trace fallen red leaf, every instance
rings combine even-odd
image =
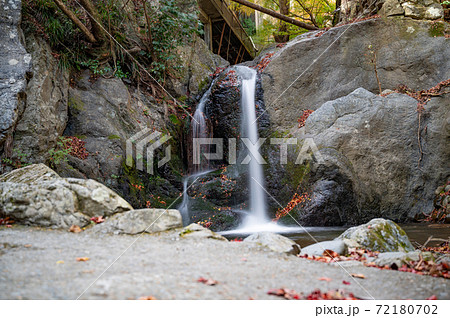
[[[433,295],[427,298],[425,299],[428,300],[437,300],[437,296],[435,295]]]
[[[276,296],[283,297],[286,299],[290,300],[294,299],[298,300],[302,298],[302,295],[297,293],[295,290],[280,288],[282,289],[277,289],[269,290],[267,293],[267,294]]]
[[[341,282],[345,285],[350,285],[350,282],[344,280]]]
[[[331,278],[325,277],[320,277],[319,280],[321,281],[325,281],[330,282],[331,280]]]
[[[202,283],[206,285],[211,286],[218,284],[218,281],[211,279],[207,279],[203,277],[201,277],[196,281]]]
[[[92,217],[91,220],[92,221],[97,224],[102,223],[106,220],[102,217],[104,216],[99,216],[97,217]]]

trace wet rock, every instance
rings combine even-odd
[[[296,243],[292,240],[284,236],[275,233],[267,232],[263,232],[257,233],[251,235],[244,239],[244,242],[251,243],[256,243],[263,246],[268,248],[273,251],[283,253],[291,254],[296,255],[300,253],[301,247]]]
[[[340,255],[345,255],[347,250],[347,248],[345,244],[342,240],[333,240],[331,241],[325,241],[310,245],[303,248],[302,247],[301,254],[303,255],[308,254],[306,255],[315,256],[322,256],[325,249],[326,250],[331,250],[339,254]]]
[[[19,169],[1,177],[0,188],[0,214],[10,218],[21,224],[42,226],[47,227],[68,228],[73,225],[84,226],[88,224],[91,217],[96,216],[108,216],[132,209],[131,205],[110,189],[95,181],[70,178],[61,178],[53,171],[42,164],[38,164]]]
[[[194,223],[191,224],[183,228],[181,232],[179,234],[180,237],[185,238],[205,239],[206,238],[226,241],[228,240],[224,237],[206,228],[205,228],[198,224]]]
[[[368,249],[372,251],[387,252],[407,252],[414,251],[414,248],[405,232],[395,223],[389,220],[379,218],[372,220],[366,224],[354,227],[348,229],[336,239],[341,240],[349,247]]]
[[[104,222],[93,227],[93,230],[97,232],[120,234],[127,234],[154,233],[182,227],[182,220],[180,212],[177,210],[171,209],[167,210],[161,209],[141,209],[139,210],[133,210],[111,216]]]

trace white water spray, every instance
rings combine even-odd
[[[248,214],[243,225],[249,227],[269,222],[267,214],[266,194],[263,187],[265,186],[262,164],[254,157],[250,154],[258,152],[257,143],[259,139],[258,128],[256,117],[255,97],[256,75],[256,71],[250,68],[237,65],[236,70],[238,75],[242,78],[241,99],[241,107],[243,115],[241,122],[242,137],[247,138],[250,142],[248,146],[248,152],[251,157],[249,164],[249,177],[250,209],[251,213]]]

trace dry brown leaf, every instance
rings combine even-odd
[[[365,275],[361,274],[357,274],[353,273],[352,275],[351,273],[351,276],[356,278],[365,279],[366,278]]]
[[[75,259],[77,260],[75,261],[81,262],[85,262],[90,260],[90,258],[88,257],[80,257]]]
[[[69,231],[74,233],[78,233],[82,232],[82,229],[77,225],[72,225],[69,229]]]
[[[138,300],[157,300],[155,297],[151,296],[141,296],[143,297],[139,297]]]
[[[333,279],[326,277],[321,277],[317,279],[321,280],[319,281],[324,281],[329,282]]]

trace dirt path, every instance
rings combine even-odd
[[[450,280],[354,265],[346,267],[347,272],[364,274],[367,278],[354,280],[339,266],[321,263],[275,253],[241,242],[226,242],[209,239],[179,238],[177,231],[144,236],[139,239],[99,278],[103,271],[131,244],[136,240],[137,236],[125,236],[103,235],[86,232],[75,234],[64,231],[21,227],[8,228],[2,227],[0,231],[0,299],[76,299],[87,289],[81,299],[134,299],[144,296],[152,296],[158,299],[279,299],[267,294],[267,290],[284,287],[308,294],[319,287],[322,291],[341,288],[363,298],[388,299],[425,299],[434,294],[440,299],[450,299]],[[207,286],[196,281],[200,277],[210,278],[220,282],[214,286]],[[76,262],[77,257],[90,257],[88,262]],[[319,277],[329,277],[331,281],[320,281]],[[342,280],[349,281],[351,285],[343,285]]]

